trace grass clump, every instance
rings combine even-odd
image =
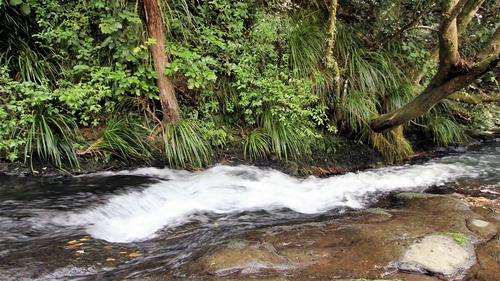
[[[143,138],[148,130],[137,121],[126,116],[109,119],[101,137],[94,142],[83,154],[94,152],[103,155],[110,154],[125,160],[134,159],[140,159],[146,162],[150,161],[152,157],[150,144]]]
[[[66,115],[62,114],[55,110],[50,111],[40,105],[32,110],[30,121],[31,123],[27,129],[27,135],[25,149],[25,162],[29,157],[31,170],[34,171],[33,160],[33,154],[36,152],[42,161],[46,161],[62,169],[62,163],[68,163],[72,168],[79,167],[79,163],[77,157],[72,137],[78,135],[78,128],[74,120],[70,118]]]
[[[195,120],[186,119],[173,124],[168,124],[166,127],[164,137],[165,153],[167,158],[171,165],[175,167],[186,168],[188,164],[196,167],[200,167],[209,162],[213,154],[212,148],[207,140],[205,139],[203,130],[198,125]]]
[[[261,130],[254,130],[243,140],[244,150],[244,159],[250,159],[251,161],[259,159],[264,159],[270,154],[269,141],[269,136]]]

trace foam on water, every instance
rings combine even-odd
[[[122,174],[154,177],[161,180],[144,189],[115,195],[103,203],[80,212],[68,212],[54,217],[51,222],[61,225],[80,225],[86,227],[86,231],[94,237],[112,242],[130,242],[153,238],[158,230],[188,222],[193,215],[204,213],[215,213],[219,214],[258,210],[276,210],[288,208],[297,212],[310,214],[319,213],[338,207],[363,208],[373,195],[398,190],[411,190],[420,191],[429,186],[440,185],[460,177],[473,176],[475,172],[473,168],[464,164],[429,163],[424,165],[394,167],[349,174],[322,179],[313,177],[305,179],[294,178],[277,171],[268,169],[264,170],[250,166],[217,166],[204,171],[192,172],[150,168],[103,174],[102,176]]]

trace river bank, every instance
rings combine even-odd
[[[215,156],[212,163],[200,168],[187,166],[187,170],[194,171],[208,168],[216,164],[231,165],[250,165],[275,169],[289,175],[299,177],[306,177],[312,175],[323,177],[385,166],[389,165],[381,155],[365,144],[346,139],[342,139],[332,146],[335,152],[328,154],[313,151],[313,154],[302,159],[285,161],[271,157],[267,160],[251,161],[244,159],[242,147],[234,146],[215,151]],[[29,167],[29,163],[18,162],[0,162],[0,173],[23,176],[46,177],[78,175],[107,171],[129,170],[144,167],[154,167],[161,168],[169,166],[164,159],[156,159],[150,163],[132,160],[125,161],[116,158],[112,158],[105,162],[96,160],[92,158],[80,158],[80,169],[76,171],[68,171],[45,165],[38,160],[34,158],[34,171]],[[420,161],[448,154],[448,149],[437,149],[429,143],[419,143],[415,154],[412,158],[406,159],[405,163]],[[454,151],[452,147],[450,151]]]
[[[393,165],[421,163],[435,157],[441,157],[451,152],[463,152],[467,150],[467,146],[442,148],[436,146],[431,139],[413,135],[410,139],[415,153],[410,157],[398,163],[388,163],[381,155],[368,145],[354,140],[338,137],[325,141],[325,145],[330,147],[331,153],[313,149],[311,155],[306,155],[302,158],[286,160],[271,156],[265,160],[250,161],[244,158],[242,143],[234,142],[226,147],[215,150],[212,162],[201,167],[186,166],[186,170],[196,171],[208,168],[218,164],[229,165],[252,165],[258,167],[271,168],[292,176],[304,178],[312,175],[322,177],[342,174]],[[112,157],[104,161],[101,157],[79,157],[80,167],[76,169],[62,169],[43,163],[34,155],[32,172],[29,161],[24,162],[20,160],[14,162],[0,161],[0,173],[23,176],[38,177],[46,177],[79,175],[107,171],[113,171],[128,170],[145,167],[153,167],[162,168],[170,166],[159,151],[158,156],[149,162],[131,159],[125,160],[116,157]],[[500,141],[500,130],[493,131],[469,132],[470,145],[477,145],[483,143]]]

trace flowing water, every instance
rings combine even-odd
[[[328,218],[346,216],[358,209],[369,207],[388,194],[400,191],[422,192],[432,187],[437,188],[445,187],[465,193],[473,193],[493,199],[500,198],[500,143],[471,147],[467,152],[436,159],[420,165],[408,165],[371,170],[324,178],[298,179],[270,169],[261,169],[250,166],[216,166],[205,171],[191,172],[166,169],[146,168],[131,171],[111,172],[65,178],[28,178],[0,175],[0,280],[85,280],[104,279],[119,275],[123,278],[141,277],[160,271],[174,271],[180,264],[199,255],[211,247],[250,230],[272,226],[321,221]]]

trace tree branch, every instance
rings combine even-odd
[[[406,31],[412,30],[415,29],[426,29],[431,30],[436,32],[440,32],[439,31],[438,29],[427,26],[412,26],[414,27],[407,28]]]
[[[461,13],[457,16],[457,26],[459,34],[461,34],[466,27],[468,25],[472,18],[474,16],[481,6],[483,4],[484,0],[469,0],[466,4],[462,9]]]
[[[500,25],[491,37],[487,45],[478,55],[475,63],[471,65],[468,71],[450,77],[450,69],[440,68],[430,83],[420,95],[404,106],[392,112],[380,116],[372,120],[370,125],[373,132],[387,132],[413,119],[426,113],[440,101],[456,91],[461,89],[469,85],[488,71],[497,65],[500,60]],[[435,77],[448,77],[445,79],[441,79],[439,84],[432,84],[433,81],[436,82],[440,79]]]
[[[444,30],[449,28],[453,22],[458,16],[462,11],[463,7],[466,5],[469,0],[461,0],[457,2],[457,0],[447,0],[443,2],[443,8],[446,12],[445,13],[445,17],[441,27],[443,31]]]
[[[434,85],[437,85],[441,83],[447,78],[449,69],[454,65],[460,61],[460,56],[458,50],[458,32],[456,22],[456,18],[467,0],[445,0],[443,2],[443,11],[445,11],[445,17],[439,31],[439,64],[437,73],[433,78],[430,83]]]

